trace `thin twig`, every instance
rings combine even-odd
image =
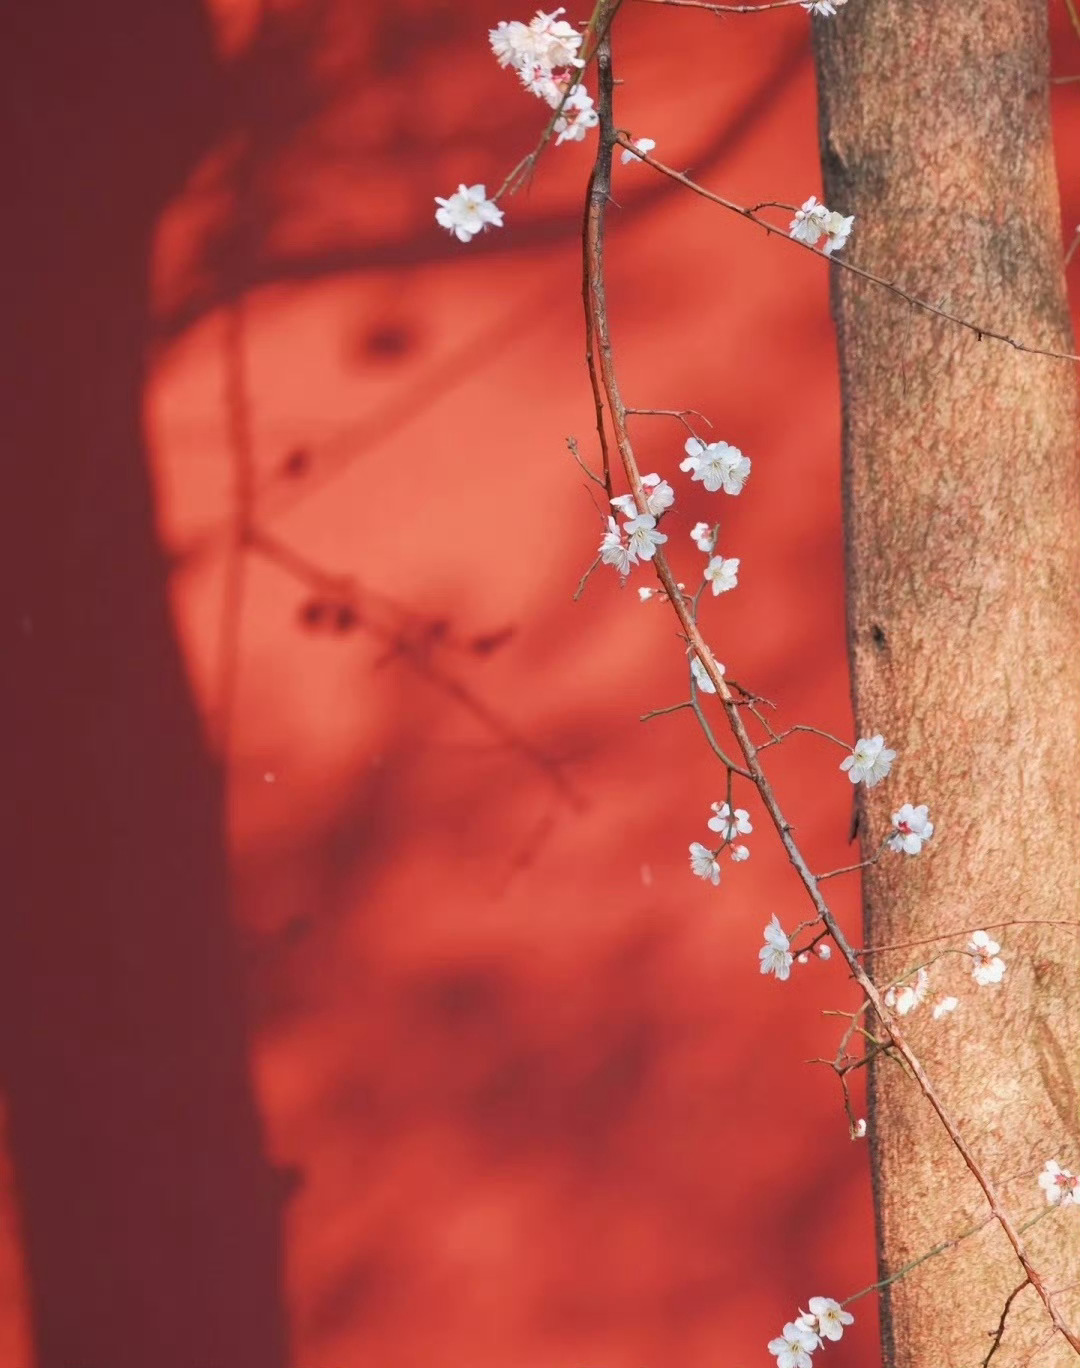
[[[1076,363],[1080,361],[1080,355],[1035,346],[1013,338],[1006,334],[951,313],[942,307],[913,295],[901,286],[840,257],[827,258],[836,267],[889,291],[915,307],[973,333],[980,341],[987,338],[1001,342],[1018,351]],[[785,231],[757,215],[752,208],[740,205],[706,189],[682,173],[635,149],[637,156],[649,166],[707,200],[760,226],[769,234],[777,236],[803,250],[821,258],[824,254],[808,244],[792,237]],[[633,145],[623,134],[617,132],[614,136],[617,145],[629,148]]]
[[[1015,1299],[1029,1284],[1029,1280],[1026,1276],[1009,1295],[1003,1306],[998,1325],[993,1334],[992,1344],[982,1362],[981,1368],[987,1368],[1000,1346],[1004,1333],[1009,1312]]]

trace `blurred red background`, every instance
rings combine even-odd
[[[763,923],[803,917],[799,893],[758,813],[750,860],[707,888],[686,867],[723,777],[684,714],[640,724],[639,714],[685,696],[685,666],[670,614],[599,572],[572,603],[601,527],[564,438],[595,460],[580,321],[578,231],[591,145],[551,149],[502,228],[463,248],[433,224],[433,197],[466,182],[495,186],[535,139],[543,112],[489,56],[485,29],[512,14],[486,1],[198,0],[39,0],[2,18],[9,129],[3,406],[8,425],[3,584],[10,662],[3,698],[14,730],[4,855],[11,878],[0,967],[6,1148],[0,1255],[0,1363],[7,1368],[415,1368],[684,1368],[768,1362],[764,1344],[811,1294],[845,1296],[875,1278],[866,1151],[849,1139],[835,1079],[806,1059],[833,1050],[837,1029],[820,1011],[852,1002],[842,968],[814,962],[784,987],[756,973]],[[704,611],[728,672],[782,704],[783,718],[850,732],[843,632],[838,395],[825,266],[635,167],[618,169],[610,229],[612,324],[628,403],[700,410],[754,461],[745,496],[725,503],[721,550],[743,559],[740,589]],[[799,201],[820,188],[808,19],[800,10],[728,19],[630,4],[618,24],[619,122],[658,141],[658,155],[734,199]],[[774,758],[778,788],[819,868],[849,862],[850,788],[821,742],[795,740]],[[684,433],[651,419],[637,427],[643,464],[677,483],[672,556],[689,580],[701,563],[684,533],[716,505],[676,472]],[[1080,85],[1054,91],[1067,233],[1080,221]],[[870,1298],[844,1343],[826,1350],[832,1368],[877,1360]],[[1056,70],[1080,73],[1080,42],[1054,7]],[[858,925],[855,886],[835,890],[845,923]]]

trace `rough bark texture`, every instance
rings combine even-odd
[[[834,268],[833,291],[843,389],[849,639],[859,734],[883,733],[900,755],[890,780],[866,796],[860,818],[868,855],[901,802],[928,803],[938,830],[919,859],[889,855],[864,880],[867,941],[881,945],[1014,919],[1078,919],[1080,788],[1080,493],[1076,370],[1070,364],[1020,353],[957,328]],[[1048,51],[1045,0],[997,0],[946,7],[932,0],[859,0],[816,28],[826,203],[857,218],[848,256],[926,299],[1042,347],[1074,351],[1067,314],[1047,86]],[[961,1001],[952,1019],[934,1023],[927,1005],[908,1019],[911,1037],[971,1142],[1021,1221],[1045,1207],[1035,1176],[1047,1158],[1080,1167],[1080,981],[1076,930],[1018,926],[998,933],[1009,968],[1003,986],[978,988],[963,957],[951,954],[930,965],[932,997],[954,993]],[[883,1277],[986,1214],[975,1185],[901,1069],[886,1060],[873,1071],[871,1135]],[[991,1225],[883,1293],[884,1363],[892,1368],[977,1368],[986,1355],[1006,1301],[1023,1276],[999,1229]],[[1080,1322],[1080,1232],[1075,1211],[1055,1212],[1024,1237],[1074,1330]],[[1013,1300],[995,1365],[1076,1363],[1074,1351],[1054,1336],[1029,1286]],[[880,982],[933,957],[936,947],[878,954],[874,968]]]

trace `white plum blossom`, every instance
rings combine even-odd
[[[973,958],[973,977],[980,987],[1001,982],[1006,971],[1006,966],[1003,960],[999,957],[1000,945],[983,930],[978,930],[973,933],[968,946],[968,952]]]
[[[1039,1186],[1044,1190],[1048,1204],[1056,1206],[1080,1205],[1080,1179],[1069,1171],[1061,1168],[1056,1161],[1051,1160],[1046,1163],[1038,1179]]]
[[[737,587],[740,558],[730,558],[726,559],[719,556],[712,556],[704,572],[704,577],[711,585],[713,595],[717,596],[721,593],[729,591]]]
[[[711,809],[715,815],[707,823],[709,829],[722,834],[726,841],[731,841],[738,834],[749,834],[753,830],[747,810],[739,808],[732,813],[728,803],[712,803]]]
[[[760,970],[762,974],[774,974],[779,981],[788,980],[794,959],[790,949],[790,940],[783,930],[777,916],[773,915],[770,924],[766,926],[764,932],[765,944],[759,952]],[[785,1327],[785,1333],[789,1327]]]
[[[750,852],[747,846],[740,844],[730,847],[730,856],[733,862],[741,862],[747,860],[750,856]]]
[[[594,107],[592,98],[581,84],[570,91],[562,105],[562,111],[556,120],[554,130],[557,134],[556,145],[560,145],[565,141],[583,141],[587,130],[598,125],[599,117]]]
[[[852,1139],[860,1139],[865,1138],[867,1131],[867,1124],[865,1118],[858,1118],[852,1131]]]
[[[817,947],[817,954],[822,961],[827,961],[831,959],[832,951],[832,947],[827,941],[821,941]]]
[[[642,560],[651,560],[655,553],[657,546],[669,540],[666,535],[656,530],[656,518],[651,514],[640,514],[623,524],[629,539],[628,549],[630,556]]]
[[[884,996],[884,1003],[903,1017],[922,1004],[927,994],[929,985],[929,977],[925,968],[919,968],[914,983],[890,987]]]
[[[695,842],[690,844],[689,850],[691,869],[696,876],[717,885],[720,880],[720,867],[713,854],[709,849],[700,843]]]
[[[777,1368],[811,1368],[812,1361],[811,1355],[818,1346],[819,1341],[816,1334],[797,1322],[790,1322],[784,1326],[782,1335],[770,1341],[767,1348],[777,1358]]]
[[[647,602],[657,595],[657,590],[649,587],[639,587],[637,591],[640,602],[644,603]]]
[[[796,962],[801,965],[805,965],[809,963],[810,959],[810,955],[808,951],[804,951],[799,953],[796,958]]]
[[[958,999],[952,996],[948,996],[939,1000],[932,1009],[932,1015],[934,1020],[940,1020],[953,1012],[958,1005]]]
[[[638,511],[637,504],[632,494],[626,494],[614,497],[610,501],[611,505],[618,511],[620,515],[629,518],[637,517]]]
[[[795,215],[789,226],[789,235],[796,240],[814,247],[824,232],[824,224],[829,212],[826,207],[818,202],[815,196],[811,196],[795,211]]]
[[[655,149],[656,145],[654,140],[647,138],[641,138],[633,140],[633,147],[640,153],[648,154]],[[624,148],[620,160],[623,165],[639,160],[637,153],[630,149]]]
[[[823,246],[823,252],[827,256],[841,249],[846,245],[854,224],[854,216],[843,216],[834,211],[829,213],[825,222],[824,229],[826,240]]]
[[[813,1332],[820,1342],[826,1339],[835,1342],[842,1338],[844,1327],[853,1323],[854,1316],[843,1309],[835,1299],[821,1297],[814,1297],[809,1300],[807,1312],[801,1313],[796,1322]]]
[[[699,657],[695,654],[691,657],[690,664],[691,671],[698,689],[704,693],[714,694],[716,690],[715,686]],[[724,666],[717,661],[717,669],[722,676],[725,672]]]
[[[646,503],[648,512],[658,518],[675,503],[675,495],[672,486],[657,474],[653,473],[641,477],[641,482],[646,491]]]
[[[826,256],[845,247],[853,226],[854,216],[846,217],[820,203],[815,196],[810,196],[796,212],[789,226],[789,236],[812,247],[824,236],[823,252]]]
[[[493,29],[489,30],[489,44],[501,67],[509,66],[520,72],[537,70],[548,75],[554,70],[573,66],[580,67],[584,63],[577,55],[583,41],[582,34],[566,21],[557,17],[565,12],[561,8],[549,14],[539,11],[528,24],[517,21],[502,21]]]
[[[896,756],[896,752],[885,747],[884,739],[880,734],[869,738],[861,738],[857,743],[851,755],[841,762],[840,768],[848,772],[849,778],[853,784],[864,782],[867,788],[873,787],[888,775],[892,762]]]
[[[813,15],[826,17],[835,15],[837,10],[845,4],[847,0],[804,0],[801,6],[804,10]]]
[[[482,183],[470,187],[460,184],[457,191],[447,198],[434,197],[438,207],[435,216],[437,224],[449,231],[460,241],[467,242],[490,225],[503,226],[503,213],[494,202],[486,197],[486,188]]]
[[[919,854],[924,844],[933,836],[934,824],[928,820],[928,808],[925,804],[914,807],[910,804],[904,804],[898,811],[892,814],[892,824],[896,831],[889,837],[887,843],[893,851],[915,855]]]
[[[711,554],[715,548],[716,538],[715,532],[707,522],[698,522],[692,529],[690,535],[698,549],[706,554]]]
[[[703,482],[707,491],[716,492],[722,488],[729,495],[739,495],[751,470],[750,460],[737,448],[725,442],[703,443],[698,438],[690,437],[683,446],[688,456],[680,464],[680,469],[691,474],[693,480]]]
[[[599,547],[600,560],[604,563],[614,566],[622,576],[628,575],[632,565],[636,563],[636,557],[632,555],[614,518],[609,516],[607,520],[608,528]]]

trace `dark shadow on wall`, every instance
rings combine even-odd
[[[0,909],[0,1038],[39,1368],[281,1368],[287,1357],[279,1281],[279,1207],[251,1094],[241,985],[230,932],[221,776],[205,749],[168,613],[165,564],[155,539],[140,416],[147,320],[147,259],[155,221],[218,126],[219,95],[203,10],[197,0],[38,0],[3,8],[0,41],[6,60],[0,107],[5,132],[0,401],[3,446],[0,703],[5,723],[4,897]]]

